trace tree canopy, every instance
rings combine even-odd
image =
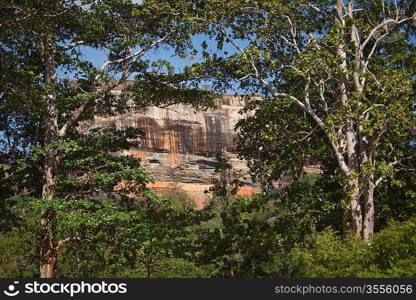
[[[0,276],[52,277],[65,276],[189,277],[342,276],[415,276],[415,143],[416,1],[306,0],[176,0],[172,1],[90,0],[8,0],[0,5],[0,239]],[[213,179],[211,203],[199,211],[194,210],[187,196],[180,191],[164,197],[157,196],[146,187],[152,180],[135,157],[119,155],[137,144],[144,132],[134,128],[103,127],[85,130],[80,125],[96,116],[113,116],[150,107],[184,103],[199,109],[215,106],[213,100],[230,91],[256,95],[243,109],[247,116],[239,121],[236,128],[237,154],[247,161],[252,178],[262,186],[261,192],[251,197],[236,196],[243,175],[233,170],[224,155],[217,153],[217,177]],[[276,193],[276,182],[289,175],[293,183]],[[305,175],[304,168],[316,164],[322,173]],[[179,70],[173,61],[178,58],[187,63]],[[202,90],[200,85],[212,83],[212,91]],[[160,59],[157,54],[162,48],[168,58]]]
[[[289,172],[296,174],[307,163],[326,164],[333,160],[347,199],[352,229],[366,240],[374,233],[374,190],[380,183],[391,178],[400,170],[413,168],[414,152],[406,143],[414,141],[416,124],[414,87],[415,61],[415,4],[411,1],[339,1],[210,1],[206,20],[206,34],[217,41],[217,46],[220,50],[226,44],[233,45],[235,52],[227,56],[219,56],[213,51],[205,51],[205,62],[189,67],[189,72],[212,78],[218,90],[234,87],[263,95],[265,100],[252,103],[248,109],[256,109],[255,115],[240,123],[240,154],[249,161],[253,171],[258,177],[270,182]]]
[[[82,239],[80,228],[97,227],[103,220],[121,217],[129,207],[129,196],[134,190],[140,195],[149,179],[140,168],[137,159],[113,156],[116,152],[132,145],[131,140],[138,137],[139,132],[127,129],[123,131],[109,128],[97,132],[81,133],[77,128],[80,121],[89,119],[96,115],[110,115],[119,114],[136,107],[147,107],[153,104],[184,102],[200,106],[210,105],[212,93],[191,88],[186,77],[175,72],[168,61],[148,58],[149,52],[163,46],[171,50],[173,54],[183,57],[190,55],[193,11],[189,1],[173,1],[161,3],[157,1],[144,1],[135,3],[123,0],[113,1],[64,1],[47,0],[43,1],[8,1],[1,10],[0,37],[1,50],[0,109],[3,148],[1,159],[10,168],[7,172],[15,193],[22,193],[31,199],[40,199],[41,211],[40,242],[41,277],[57,276],[57,254],[64,244]],[[101,66],[97,66],[92,56],[87,53],[92,50],[100,51],[106,56]],[[96,202],[97,195],[103,195],[118,208],[113,208]],[[114,187],[121,182],[135,182],[115,191]],[[122,95],[117,95],[112,91],[117,87],[122,87]],[[92,213],[86,220],[84,215],[87,211]],[[61,216],[59,211],[66,211]]]

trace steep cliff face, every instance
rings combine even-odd
[[[174,189],[178,188],[188,193],[195,201],[198,208],[202,207],[206,198],[204,191],[209,188],[214,174],[215,164],[215,154],[221,150],[229,159],[234,168],[243,174],[247,174],[248,170],[245,162],[236,157],[234,138],[234,127],[237,121],[244,116],[238,112],[244,107],[244,97],[226,95],[217,106],[217,108],[205,111],[196,111],[188,106],[180,104],[164,108],[152,107],[143,112],[132,112],[114,117],[95,117],[93,121],[82,124],[83,129],[113,125],[117,128],[133,127],[142,129],[146,135],[138,141],[137,148],[119,154],[121,155],[132,155],[142,160],[142,165],[155,180],[150,186],[158,193],[162,194]],[[258,190],[257,186],[251,183],[247,175],[243,186],[238,193],[249,195]]]

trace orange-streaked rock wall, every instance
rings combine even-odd
[[[247,175],[248,169],[244,161],[239,159],[235,153],[234,132],[234,127],[238,120],[245,116],[238,112],[243,108],[246,97],[225,95],[218,103],[217,108],[204,111],[196,111],[189,106],[180,104],[165,108],[151,107],[143,112],[133,112],[113,117],[95,117],[93,121],[81,123],[80,130],[86,130],[97,127],[112,126],[119,128],[133,127],[142,129],[146,135],[137,142],[137,147],[118,154],[122,155],[132,155],[142,160],[142,165],[155,181],[150,187],[157,193],[162,194],[169,193],[171,184],[175,184],[195,200],[197,208],[202,208],[208,196],[204,193],[211,185],[215,167],[215,155],[218,151],[222,151],[236,170]],[[239,179],[244,181],[244,186],[237,192],[242,195],[251,195],[260,189],[250,181],[249,176]]]

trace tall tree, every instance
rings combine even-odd
[[[221,55],[204,50],[205,65],[194,65],[189,71],[215,80],[214,88],[236,88],[262,94],[273,102],[286,102],[277,109],[272,108],[265,114],[263,105],[260,113],[271,120],[282,119],[282,122],[271,122],[254,134],[246,134],[243,143],[252,147],[251,151],[246,151],[243,156],[253,162],[256,167],[264,166],[269,162],[258,154],[270,151],[284,157],[298,155],[297,161],[311,159],[308,143],[311,139],[324,141],[329,148],[342,180],[343,189],[348,198],[350,217],[353,231],[367,240],[374,232],[374,188],[387,178],[394,177],[395,170],[406,167],[406,162],[414,158],[414,151],[408,155],[402,144],[414,139],[416,124],[414,112],[415,34],[415,1],[385,0],[378,1],[340,0],[312,1],[263,1],[247,0],[223,1],[210,1],[205,19],[207,26],[206,33],[218,41],[217,48],[234,49],[230,54]],[[285,159],[261,169],[278,177],[284,169]],[[289,159],[286,170],[293,166],[294,159]],[[298,130],[296,135],[284,133],[291,130]],[[268,138],[268,151],[263,145]],[[259,138],[263,146],[257,146]],[[303,138],[298,135],[305,130]],[[285,136],[292,140],[284,140]]]
[[[79,232],[69,225],[82,221],[82,214],[73,214],[66,232],[71,235],[59,237],[56,230],[59,209],[90,211],[93,206],[97,221],[111,212],[105,204],[94,204],[99,193],[107,193],[114,203],[121,199],[128,200],[131,189],[118,188],[118,198],[111,194],[117,182],[139,181],[137,192],[144,191],[143,185],[148,179],[138,167],[137,160],[117,158],[110,154],[126,147],[127,141],[137,136],[130,131],[104,130],[81,135],[76,128],[80,121],[90,118],[96,114],[116,114],[135,107],[151,105],[152,101],[172,103],[172,98],[195,103],[202,105],[204,100],[210,100],[210,93],[189,90],[185,78],[175,73],[173,68],[167,61],[151,59],[150,52],[162,46],[183,57],[189,54],[191,23],[197,1],[167,1],[163,2],[151,0],[138,1],[122,0],[44,0],[40,1],[7,1],[0,6],[0,54],[1,66],[0,89],[1,139],[5,146],[2,152],[2,159],[9,166],[13,166],[6,175],[11,181],[14,177],[14,192],[41,199],[42,209],[40,221],[40,277],[58,277],[57,260],[59,250],[68,242],[80,240]],[[102,66],[96,66],[95,52],[105,56]],[[149,86],[157,87],[150,91],[148,101],[144,101],[146,90]],[[112,92],[116,87],[127,91],[120,96]],[[126,94],[133,100],[127,103]],[[124,210],[128,205],[119,204]]]

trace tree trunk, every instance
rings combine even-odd
[[[373,235],[374,231],[374,216],[375,212],[374,205],[374,195],[375,185],[372,179],[373,175],[368,178],[368,181],[364,190],[364,194],[365,212],[363,230],[363,239],[367,242],[372,235]]]
[[[360,236],[361,236],[363,224],[362,212],[361,208],[360,199],[359,201],[360,195],[359,184],[357,179],[353,179],[347,184],[346,189],[346,191],[345,191],[348,195],[349,197],[351,217],[352,229],[354,233]]]
[[[56,244],[53,237],[53,233],[54,229],[51,223],[56,215],[56,211],[49,209],[41,212],[40,229],[40,278],[56,278],[58,275]],[[55,149],[50,149],[44,159],[44,164],[42,169],[43,173],[42,199],[52,200],[54,196],[54,188],[56,183],[58,164],[59,166],[59,159]]]
[[[347,235],[352,229],[352,225],[350,219],[350,209],[347,207],[343,208],[342,208],[341,212],[342,224],[342,235],[344,239]]]
[[[42,198],[46,200],[52,200],[54,196],[54,190],[57,179],[60,160],[58,153],[53,144],[58,138],[58,111],[55,102],[55,95],[53,91],[56,80],[56,69],[54,57],[54,49],[51,35],[46,33],[37,35],[37,49],[42,59],[44,67],[44,83],[50,90],[45,97],[46,109],[43,126],[44,134],[44,146],[49,147],[49,149],[45,155],[42,166]],[[57,251],[56,244],[53,237],[53,229],[51,223],[56,215],[56,211],[49,209],[41,212],[40,227],[40,274],[41,278],[54,278],[58,276],[57,259]]]
[[[40,239],[40,278],[56,278],[58,275],[57,258],[57,254],[56,246],[49,228],[47,226],[50,221],[52,221],[55,216],[55,211],[51,210],[47,210],[42,212],[41,218]]]
[[[336,15],[336,22],[339,26],[338,30],[341,37],[341,40],[337,47],[337,55],[340,60],[339,68],[341,72],[341,76],[339,83],[340,102],[343,107],[347,106],[350,92],[348,73],[348,69],[345,37],[346,33],[344,28],[346,23],[345,16],[345,5],[343,0],[337,0],[335,5]],[[352,228],[353,232],[361,236],[362,228],[362,215],[360,201],[359,202],[360,195],[359,180],[354,178],[348,178],[348,182],[344,187],[344,192],[348,195],[350,207]],[[354,121],[348,118],[346,125],[342,130],[345,135],[346,149],[346,154],[348,158],[348,170],[344,171],[344,175],[348,177],[358,175],[358,159],[356,145],[357,147],[357,133],[354,127]]]

